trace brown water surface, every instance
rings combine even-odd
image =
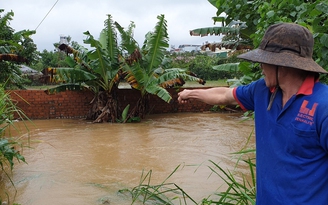
[[[77,205],[104,204],[108,202],[112,205],[120,205],[131,204],[131,197],[118,194],[118,190],[138,186],[143,169],[145,173],[152,170],[151,185],[161,184],[178,165],[182,166],[169,178],[168,182],[174,182],[182,188],[193,198],[198,202],[215,192],[224,183],[218,176],[212,173],[208,166],[212,160],[221,166],[233,170],[235,163],[230,153],[238,151],[244,146],[250,133],[253,129],[253,121],[241,122],[241,114],[196,113],[180,114],[154,115],[149,116],[140,123],[132,124],[92,124],[86,121],[73,119],[43,120],[33,121],[35,125],[28,124],[30,131],[31,149],[25,148],[23,153],[28,164],[20,163],[15,164],[12,178],[17,190],[15,202],[24,205]],[[13,193],[10,183],[0,185],[0,190],[9,189]],[[5,195],[1,193],[1,198],[6,199]]]

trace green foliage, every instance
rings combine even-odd
[[[114,56],[113,52],[117,54],[117,46],[115,51],[113,51],[111,45],[106,49],[105,45],[100,42],[105,42],[107,45],[109,41],[101,41],[95,40],[93,36],[88,32],[84,32],[88,37],[85,43],[90,44],[90,46],[94,48],[94,50],[92,50],[87,53],[88,63],[88,67],[92,69],[91,73],[97,76],[97,82],[96,80],[97,85],[101,87],[105,91],[111,92],[114,84],[114,78],[117,73],[119,69],[118,60],[118,55]],[[117,39],[109,39],[114,43]]]
[[[97,79],[97,77],[96,75],[81,69],[71,68],[67,68],[63,67],[57,70],[56,68],[56,76],[55,76],[57,79],[58,80],[64,81],[68,83],[82,83],[86,81],[91,81]]]
[[[198,75],[196,76],[203,79],[208,81],[212,80],[225,79],[236,78],[241,76],[241,72],[231,72],[225,69],[213,69],[213,66],[224,65],[222,64],[238,62],[240,61],[234,56],[227,58],[222,58],[200,54],[183,53],[184,54],[172,55],[170,65],[171,67],[184,68],[188,71],[190,71]]]
[[[214,35],[219,35],[224,34],[223,41],[222,43],[226,44],[228,42],[233,43],[235,47],[241,44],[252,45],[258,47],[266,30],[270,25],[281,22],[292,22],[302,25],[310,30],[313,34],[315,43],[313,57],[317,63],[327,70],[328,68],[328,22],[327,18],[328,14],[328,1],[312,1],[292,0],[256,1],[249,1],[245,2],[244,0],[227,1],[223,0],[208,0],[213,6],[217,8],[216,16],[212,18],[216,24],[216,22],[222,23],[222,27],[205,28],[195,29],[190,34],[195,36]],[[236,79],[233,80],[235,85],[242,84],[250,79],[254,79],[253,76],[244,75],[239,83]],[[256,72],[255,76],[259,78],[260,76],[260,68],[253,71]],[[323,75],[322,80],[328,83],[328,77]],[[238,69],[242,72],[244,70]]]
[[[239,70],[239,63],[226,63],[228,64],[223,64],[215,66],[213,66],[213,69],[216,70],[226,71],[232,73],[237,73]]]
[[[12,11],[1,15],[5,11],[1,9],[0,12],[0,54],[13,54],[19,57],[8,60],[0,60],[0,82],[4,82],[7,81],[6,88],[9,89],[23,88],[23,84],[24,80],[21,77],[21,73],[17,65],[24,62],[27,63],[32,63],[37,59],[36,50],[36,46],[30,36],[36,33],[33,31],[25,30],[14,32],[14,29],[9,26],[11,20],[13,20],[14,13]]]
[[[140,122],[140,117],[133,117],[129,116],[129,114],[130,104],[128,104],[124,109],[122,113],[121,119],[116,119],[116,121],[120,123],[124,123],[129,122],[129,123],[134,122]]]
[[[220,198],[217,200],[207,198],[202,201],[203,205],[208,205],[212,204],[221,205],[231,204],[242,205],[254,205],[256,198],[256,192],[255,185],[256,187],[255,176],[255,164],[254,159],[248,158],[249,159],[242,161],[249,166],[249,170],[251,175],[251,181],[248,181],[246,177],[242,175],[242,180],[238,179],[238,177],[236,173],[230,171],[226,171],[216,163],[212,161],[210,162],[215,166],[210,168],[213,173],[217,174],[220,178],[224,180],[225,184],[229,186],[225,191],[214,194]],[[250,150],[247,152],[254,152],[254,150]],[[217,169],[220,171],[218,173]]]
[[[215,57],[204,55],[195,55],[195,56],[192,61],[192,63],[189,67],[189,70],[195,73],[201,78],[208,80],[212,80],[225,79],[230,76],[228,72],[222,72],[214,71],[212,68],[212,66],[217,65],[217,63],[219,59]]]
[[[14,159],[18,159],[16,160],[21,161],[25,162],[25,158],[19,153],[19,151],[14,148],[16,144],[17,146],[18,144],[19,143],[14,141],[10,141],[7,139],[0,139],[0,162],[1,170],[4,170],[5,168],[4,166],[8,163],[11,170],[13,169],[14,163]]]
[[[23,84],[24,80],[21,78],[21,74],[22,74],[19,68],[16,64],[9,62],[5,61],[1,61],[0,64],[0,82],[4,82],[6,81],[8,82],[4,85],[7,86],[4,88],[9,89],[22,89],[24,88]]]
[[[186,80],[199,81],[200,79],[194,76],[188,74],[187,69],[179,69],[178,67],[172,68],[172,66],[166,57],[168,45],[168,38],[167,25],[164,14],[157,17],[158,21],[153,31],[146,34],[144,42],[141,49],[132,37],[118,25],[118,29],[121,34],[122,38],[121,46],[127,53],[128,58],[131,62],[128,61],[124,69],[129,73],[126,79],[133,77],[136,81],[136,86],[133,87],[139,90],[143,99],[142,100],[146,99],[146,96],[150,94],[156,95],[166,102],[170,102],[172,98],[169,92],[161,85],[179,78]]]
[[[267,1],[252,1],[245,3],[244,0],[229,1],[221,0],[209,0],[209,2],[217,8],[217,16],[225,14],[225,22],[228,23],[238,20],[246,23],[247,27],[243,33],[249,33],[248,37],[252,40],[255,47],[258,46],[266,29],[272,24],[280,22],[292,22],[297,23],[306,27],[312,32],[315,40],[314,51],[313,57],[322,68],[328,69],[328,43],[327,45],[328,22],[327,18],[328,14],[328,1],[322,1],[283,0]]]
[[[168,42],[167,23],[164,17],[164,15],[160,15],[157,17],[159,21],[155,27],[155,28],[154,32],[150,33],[144,44],[144,52],[146,52],[145,58],[148,63],[148,65],[146,71],[148,73],[153,73],[154,69],[158,68],[161,65],[164,58],[165,52],[166,50],[169,46]]]
[[[14,125],[14,113],[18,114],[21,119],[27,119],[23,112],[15,106],[11,100],[9,94],[4,90],[4,86],[0,84],[0,172],[3,172],[14,187],[14,184],[11,178],[7,169],[9,168],[9,172],[13,170],[16,159],[19,163],[21,161],[26,163],[25,158],[20,153],[18,148],[22,148],[22,145],[18,139],[14,137],[10,136],[10,127],[17,129]],[[7,190],[1,190],[5,192]]]
[[[97,76],[83,70],[74,68],[58,68],[60,69],[56,69],[56,75],[55,77],[56,81],[62,81],[66,83],[60,85],[53,88],[48,89],[47,92],[49,94],[53,94],[61,92],[68,90],[75,91],[86,90],[90,89],[88,85],[85,83],[91,82],[97,79]]]
[[[115,22],[115,25],[121,35],[121,41],[120,45],[121,49],[125,51],[129,54],[133,53],[138,47],[138,43],[137,42],[133,37],[133,29],[137,26],[135,26],[134,22],[131,22],[129,26],[128,25],[128,30],[124,30],[124,29],[119,23]]]
[[[93,49],[89,50],[77,50],[70,48],[70,52],[75,56],[67,58],[68,63],[72,68],[71,69],[62,67],[56,69],[58,79],[66,83],[48,90],[48,94],[68,90],[80,90],[86,88],[92,90],[96,95],[105,90],[107,96],[100,99],[104,100],[110,100],[112,104],[101,102],[107,105],[104,110],[112,115],[111,120],[117,121],[118,116],[121,116],[120,109],[117,102],[118,85],[123,78],[135,89],[140,91],[141,95],[141,99],[137,102],[136,108],[130,111],[136,114],[129,114],[128,118],[135,121],[134,117],[143,117],[147,109],[147,98],[149,94],[156,95],[166,102],[170,102],[173,98],[163,85],[175,86],[175,80],[187,80],[203,82],[200,78],[189,74],[185,69],[169,68],[166,57],[168,45],[168,39],[167,24],[164,15],[159,15],[157,23],[153,31],[147,33],[142,47],[140,48],[137,42],[132,35],[132,29],[135,27],[133,21],[127,30],[126,30],[117,23],[112,21],[111,15],[108,15],[105,26],[100,35],[99,40],[96,40],[92,34],[88,31],[84,33],[88,38],[83,42],[87,44]],[[117,43],[117,31],[121,34],[121,44]],[[105,109],[111,109],[112,105],[117,108],[109,111]],[[99,112],[96,108],[94,112]],[[174,82],[171,84],[166,82]],[[130,120],[123,120],[124,122]]]
[[[69,67],[74,67],[78,64],[75,63],[72,65],[69,60],[67,62],[67,54],[64,52],[58,52],[58,49],[59,43],[60,42],[52,44],[54,45],[54,49],[51,51],[49,51],[45,49],[41,52],[38,52],[38,60],[34,63],[30,65],[30,67],[36,70],[41,71],[44,69],[48,68]],[[67,38],[67,43],[72,47],[77,50],[81,47],[77,42],[73,41],[71,41],[71,37],[69,35]]]
[[[152,94],[156,95],[165,101],[169,103],[172,98],[166,89],[160,86],[161,80],[166,78],[157,78],[160,76],[154,72],[162,65],[165,56],[166,50],[169,46],[168,41],[167,24],[164,15],[158,15],[158,21],[153,31],[146,34],[143,46],[140,49],[132,38],[125,38],[124,45],[125,48],[131,48],[126,52],[132,52],[127,55],[132,55],[136,51],[141,54],[141,58],[135,60],[131,65],[126,67],[126,68],[130,76],[134,76],[134,77],[138,83],[136,89],[140,90],[142,97],[148,94]],[[122,30],[120,30],[123,36],[126,36]],[[130,45],[126,44],[130,41]]]
[[[61,67],[67,67],[69,66],[65,59],[66,59],[66,54],[62,52],[57,52],[44,50],[38,55],[41,57],[39,63],[41,64],[37,66],[36,65],[33,67],[37,69],[35,70],[41,71],[46,68],[50,67],[54,68]]]
[[[101,32],[99,39],[97,41],[89,31],[83,32],[88,38],[83,42],[90,46],[92,50],[88,50],[81,47],[76,53],[73,58],[71,57],[66,58],[66,63],[73,68],[61,67],[56,68],[57,78],[65,83],[48,91],[50,93],[65,91],[66,89],[75,90],[80,90],[89,89],[97,93],[101,90],[111,93],[114,85],[116,87],[115,77],[120,69],[120,64],[119,60],[120,52],[117,43],[117,37],[111,15],[109,15],[105,22],[105,27]]]

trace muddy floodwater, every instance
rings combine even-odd
[[[219,164],[224,168],[233,170],[236,161],[231,154],[242,149],[253,129],[253,121],[241,122],[241,114],[199,113],[151,115],[146,117],[141,123],[117,124],[106,123],[102,124],[92,124],[84,120],[74,119],[37,120],[27,124],[30,130],[30,148],[25,148],[22,153],[28,164],[16,163],[12,175],[12,179],[17,190],[15,202],[24,205],[82,205],[103,204],[120,205],[131,204],[131,197],[117,193],[120,189],[132,188],[138,185],[143,171],[146,173],[151,171],[151,185],[161,184],[179,164],[179,168],[167,181],[174,182],[198,202],[212,194],[225,183],[209,169],[210,164],[209,159]],[[11,184],[2,182],[0,184],[0,190],[10,190],[10,199],[13,200]],[[6,201],[7,197],[3,192],[0,197]],[[20,134],[26,139],[27,134]]]

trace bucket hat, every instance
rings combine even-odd
[[[250,51],[246,53],[239,55],[238,58],[244,59],[249,61],[268,64],[286,67],[294,68],[307,71],[321,73],[328,73],[328,72],[315,62],[312,57],[314,41],[312,33],[304,27],[293,23],[280,23],[272,25],[268,28],[258,48]]]

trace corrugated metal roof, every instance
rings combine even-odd
[[[21,65],[20,68],[20,69],[23,74],[34,75],[42,75],[42,73],[29,67],[25,65]]]

